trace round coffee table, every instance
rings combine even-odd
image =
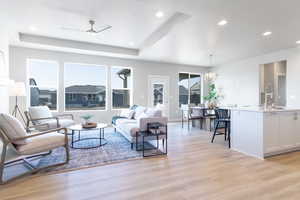
[[[83,128],[81,124],[71,125],[73,126],[68,127],[68,129],[72,131],[71,138],[72,136],[71,143],[71,148],[78,149],[86,149],[97,148],[103,146],[107,144],[107,140],[104,137],[104,130],[108,125],[104,123],[98,123],[96,128]],[[78,146],[79,143],[83,141],[87,141],[88,140],[96,140],[100,141],[95,144],[86,146],[84,145],[82,146]],[[99,137],[94,137],[96,136],[90,137],[82,137],[83,132],[84,132],[86,136],[90,131],[98,131],[99,135]],[[77,134],[77,139],[75,139],[75,137]]]

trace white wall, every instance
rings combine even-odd
[[[55,60],[59,62],[61,69],[63,66],[64,62],[86,63],[91,64],[96,64],[110,66],[116,66],[133,67],[133,103],[140,105],[147,106],[148,94],[148,75],[158,75],[169,76],[170,80],[170,120],[175,120],[180,118],[178,106],[178,72],[186,72],[201,73],[207,71],[207,68],[190,66],[172,64],[168,64],[125,59],[107,57],[86,55],[77,54],[34,49],[19,47],[10,47],[10,78],[16,81],[26,81],[26,59],[29,58],[36,59]],[[107,104],[108,111],[97,111],[92,113],[98,120],[110,122],[111,118],[117,111],[111,111],[111,103],[109,100]],[[26,108],[25,97],[22,100],[22,109]],[[78,119],[83,113],[74,112],[74,114]],[[59,100],[60,105],[64,104],[62,95],[61,94]],[[58,92],[63,93],[63,88],[61,84]],[[60,76],[60,85],[63,80],[63,76]],[[108,99],[112,99],[109,91],[108,95]],[[64,112],[60,108],[59,112]],[[107,88],[110,89],[110,84]]]
[[[0,103],[0,113],[7,113],[9,110],[9,105],[8,101],[9,101],[8,95],[7,84],[9,76],[8,71],[9,61],[8,36],[4,33],[0,31],[0,51],[4,53],[4,65],[0,64]]]
[[[259,105],[259,65],[262,64],[285,60],[287,60],[287,106],[293,106],[300,107],[300,48],[293,48],[272,53],[227,64],[216,67],[212,71],[216,72],[218,76],[216,82],[217,88],[219,88],[224,98],[222,101],[223,104],[252,105]]]

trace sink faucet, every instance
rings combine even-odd
[[[273,93],[265,93],[265,104],[264,102],[265,109],[268,109],[269,106],[272,106],[273,102]]]

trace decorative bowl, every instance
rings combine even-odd
[[[97,123],[90,122],[88,123],[82,124],[82,127],[87,129],[96,128],[97,127]]]

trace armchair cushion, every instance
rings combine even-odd
[[[43,152],[45,152],[65,145],[65,135],[56,132],[52,132],[46,134],[30,138],[26,139],[28,140],[27,144],[21,145],[17,145],[16,149],[17,149],[18,154],[23,155],[28,155]]]
[[[65,119],[63,118],[58,120],[59,124],[59,127],[57,125],[57,120],[55,119],[43,120],[39,120],[39,123],[42,124],[47,124],[47,127],[45,128],[37,129],[41,131],[46,130],[59,128],[62,127],[64,128],[72,125],[76,123],[71,119]]]
[[[66,128],[70,126],[75,124],[74,120],[70,119],[65,119],[67,118],[63,119],[59,119],[59,123],[60,127]]]
[[[32,106],[34,107],[29,107],[28,110],[31,118],[34,119],[46,118],[53,117],[51,112],[49,108],[46,106]]]
[[[9,138],[7,139],[13,140],[21,137],[25,137],[27,134],[25,129],[19,120],[12,116],[7,114],[2,114],[4,113],[0,114],[0,127],[5,133],[5,135]],[[14,144],[25,144],[27,143],[26,140],[22,140],[14,142]]]

